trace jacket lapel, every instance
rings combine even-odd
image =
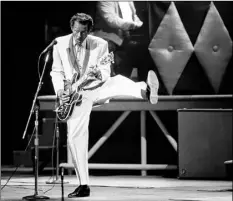
[[[80,71],[78,66],[77,61],[75,58],[74,49],[73,42],[73,38],[71,35],[69,42],[69,47],[67,48],[67,52],[70,64],[72,65],[77,72],[79,75],[80,73]]]
[[[86,42],[86,47],[84,48],[86,48],[85,52],[85,56],[83,65],[82,74],[82,76],[87,69],[89,59],[90,55],[90,40],[89,42],[88,37],[87,35]]]

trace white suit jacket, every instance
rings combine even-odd
[[[74,69],[78,69],[75,57],[73,45],[72,34],[56,38],[57,43],[53,49],[53,60],[52,69],[50,73],[56,95],[59,89],[64,89],[64,80],[72,80],[74,73],[78,71]],[[92,35],[88,35],[86,39],[86,51],[83,65],[81,75],[90,67],[95,65],[99,63],[101,58],[102,58],[108,54],[108,43],[104,40],[98,37]],[[100,69],[102,77],[102,81],[105,82],[110,76],[110,63],[103,65],[98,65],[99,70]]]

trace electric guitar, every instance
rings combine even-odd
[[[93,81],[94,80],[89,77],[89,73],[93,71],[98,69],[97,65],[96,65],[92,67],[89,67],[87,71],[85,72],[83,76],[79,78],[77,73],[75,73],[71,81],[71,85],[71,89],[75,89],[74,91],[70,91],[69,100],[69,101],[65,103],[61,103],[61,101],[58,106],[55,110],[57,116],[59,120],[63,121],[68,119],[71,115],[75,105],[80,105],[82,101],[82,92],[84,88],[87,89],[92,87],[85,87],[87,84]],[[114,57],[113,52],[111,52],[100,60],[99,64],[101,65],[105,65],[109,63],[114,63]],[[65,82],[70,82],[70,81],[66,81],[65,79]],[[67,90],[66,88],[65,86],[65,90]],[[98,82],[101,83],[101,81]]]

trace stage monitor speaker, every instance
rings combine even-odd
[[[232,109],[179,109],[178,112],[178,158],[179,174],[179,178],[196,178],[203,179],[201,178],[218,179],[216,178],[223,179],[227,177],[226,168],[224,162],[228,160],[232,160]]]

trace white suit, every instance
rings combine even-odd
[[[146,89],[146,82],[140,82],[136,83],[126,77],[119,75],[110,78],[110,63],[103,65],[98,65],[102,75],[102,81],[105,83],[100,87],[93,90],[87,90],[83,92],[82,104],[75,107],[71,116],[67,121],[68,135],[67,134],[68,144],[77,176],[81,185],[89,185],[88,166],[88,131],[89,119],[93,104],[105,101],[113,97],[122,96],[127,96],[143,99],[141,91]],[[57,43],[54,47],[53,54],[53,61],[51,75],[55,93],[57,94],[58,90],[64,88],[64,79],[69,79],[71,80],[77,68],[77,64],[75,58],[74,49],[72,46],[72,34],[71,34],[57,38]],[[108,54],[108,45],[106,41],[98,37],[88,35],[85,42],[86,46],[84,58],[83,62],[79,64],[82,66],[82,75],[91,65],[96,65],[102,57]]]

